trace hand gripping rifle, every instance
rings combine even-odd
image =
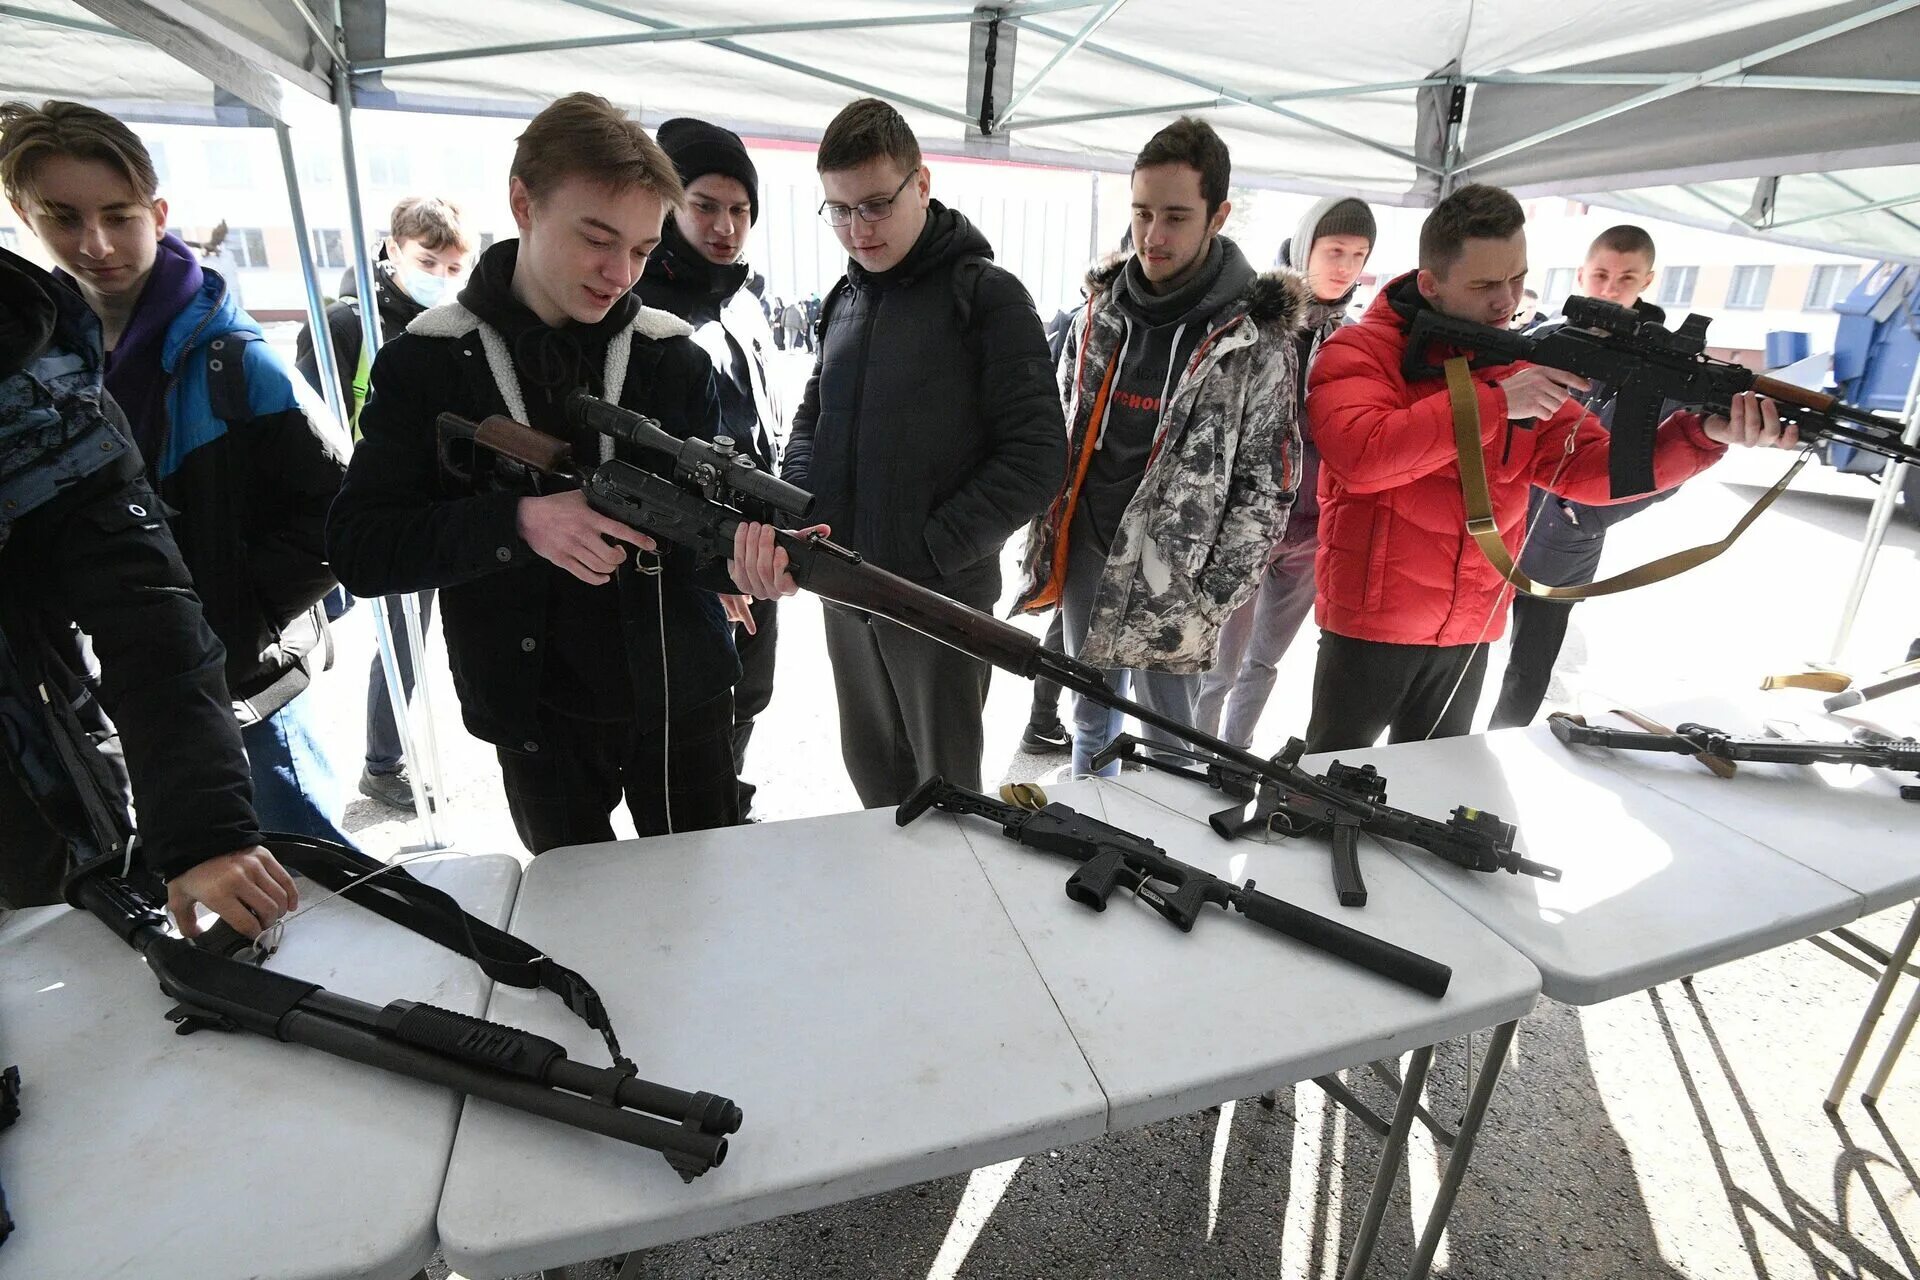
[[[1776,401],[1782,421],[1798,424],[1802,438],[1839,441],[1898,462],[1920,465],[1920,448],[1903,443],[1901,423],[1704,353],[1709,317],[1693,313],[1673,332],[1630,308],[1599,299],[1575,296],[1566,299],[1564,324],[1530,334],[1500,329],[1450,317],[1425,307],[1413,319],[1406,356],[1409,373],[1429,373],[1429,348],[1435,345],[1474,352],[1474,364],[1505,364],[1520,360],[1570,372],[1605,384],[1614,403],[1609,464],[1612,497],[1623,498],[1653,490],[1655,438],[1664,405],[1670,402],[1716,414],[1728,414],[1734,395],[1752,390]]]
[[[1738,736],[1695,723],[1682,723],[1668,734],[1613,729],[1589,724],[1581,717],[1557,711],[1547,721],[1555,737],[1566,744],[1716,757],[1723,760],[1809,765],[1827,763],[1883,768],[1899,772],[1920,773],[1920,740],[1878,738],[1842,742],[1797,740]],[[1920,802],[1920,785],[1903,785],[1898,789],[1902,799]]]
[[[1511,858],[1512,827],[1474,809],[1457,811],[1450,825],[1389,809],[1296,766],[1297,757],[1266,759],[1110,691],[1099,669],[1042,646],[1032,634],[867,563],[856,553],[821,536],[802,537],[781,530],[775,538],[787,554],[796,583],[833,603],[871,612],[1025,679],[1045,679],[1192,744],[1227,766],[1290,793],[1356,816],[1384,834],[1432,847],[1425,842],[1442,838],[1475,860]],[[804,521],[812,495],[756,469],[727,443],[677,439],[643,416],[578,392],[568,399],[568,413],[577,425],[589,425],[663,462],[673,479],[616,458],[582,476],[566,445],[545,433],[496,415],[478,423],[443,413],[438,420],[443,459],[454,445],[471,442],[502,456],[533,479],[558,477],[582,484],[591,506],[601,513],[663,540],[691,547],[700,557],[732,555],[734,531],[743,520]],[[1461,812],[1480,826],[1477,835],[1457,819]],[[1528,872],[1558,877],[1548,868]]]
[[[958,814],[971,814],[997,821],[1008,838],[1039,851],[1066,855],[1082,863],[1066,883],[1068,897],[1095,910],[1103,910],[1116,888],[1133,893],[1181,931],[1191,931],[1205,903],[1240,911],[1249,920],[1428,995],[1443,997],[1451,978],[1450,967],[1257,890],[1253,880],[1239,886],[1177,859],[1146,838],[1097,820],[1054,801],[1035,810],[997,801],[983,794],[948,783],[936,774],[921,784],[896,810],[896,822],[904,827],[931,807]]]
[[[728,1136],[740,1127],[742,1112],[732,1101],[704,1092],[688,1093],[643,1079],[620,1048],[599,996],[583,977],[546,957],[526,942],[466,913],[453,898],[407,873],[342,846],[298,836],[269,835],[265,842],[281,862],[402,926],[471,958],[493,980],[553,992],[606,1040],[614,1067],[595,1067],[570,1060],[561,1044],[530,1032],[409,1000],[377,1006],[328,991],[317,984],[233,958],[248,943],[223,923],[192,942],[168,934],[163,913],[134,882],[97,870],[71,880],[66,891],[72,904],[91,912],[142,955],[165,993],[180,1003],[166,1015],[185,1034],[204,1029],[253,1032],[436,1084],[660,1152],[687,1183],[724,1160]]]
[[[1411,844],[1467,870],[1491,873],[1502,871],[1558,881],[1561,870],[1529,860],[1514,849],[1515,827],[1491,814],[1465,806],[1457,807],[1446,824],[1386,805],[1386,780],[1373,765],[1351,766],[1334,761],[1317,781],[1325,784],[1310,793],[1193,749],[1173,744],[1147,742],[1124,733],[1091,759],[1096,769],[1120,758],[1209,785],[1239,802],[1208,817],[1210,826],[1224,840],[1271,831],[1286,837],[1327,836],[1331,840],[1334,884],[1342,906],[1365,906],[1368,894],[1358,865],[1358,836],[1361,831]],[[1312,779],[1297,767],[1305,744],[1295,737],[1273,761]],[[1163,758],[1171,753],[1195,762],[1195,768]]]

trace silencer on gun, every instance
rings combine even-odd
[[[673,458],[676,475],[714,484],[738,497],[766,505],[771,511],[794,521],[805,521],[812,508],[814,495],[758,468],[752,458],[736,452],[732,441],[720,436],[714,440],[682,439],[664,430],[656,420],[577,390],[569,395],[566,406],[569,421],[634,447]]]

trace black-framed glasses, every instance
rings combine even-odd
[[[891,216],[897,199],[906,186],[918,173],[916,169],[908,173],[890,196],[865,201],[853,206],[825,201],[819,206],[818,213],[828,225],[837,228],[849,225],[856,211],[861,220],[868,223],[880,222]]]

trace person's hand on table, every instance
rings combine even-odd
[[[298,892],[292,877],[267,848],[256,846],[205,860],[168,882],[167,907],[185,937],[197,937],[201,931],[194,908],[203,904],[245,937],[252,938],[298,906]]]

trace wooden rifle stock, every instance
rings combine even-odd
[[[577,474],[570,443],[503,415],[491,415],[478,423],[451,413],[441,413],[435,421],[442,439],[442,452],[444,457],[446,441],[464,439],[541,475],[573,476]]]
[[[1040,648],[1039,640],[1019,628],[863,561],[858,555],[822,538],[798,538],[782,533],[779,540],[788,547],[793,577],[800,586],[826,599],[890,619],[1013,674],[1031,678]]]

